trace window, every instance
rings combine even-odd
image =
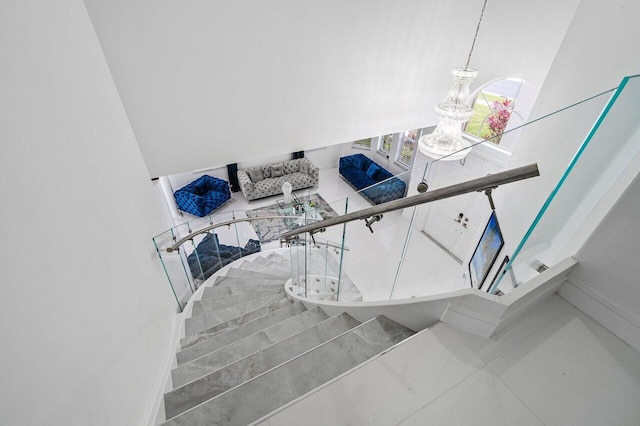
[[[372,138],[366,138],[368,139],[363,139],[356,141],[353,142],[352,145],[353,148],[356,148],[369,150],[371,146],[371,142]]]
[[[473,101],[472,105],[474,113],[463,129],[466,133],[481,139],[488,139],[494,144],[499,145],[501,141],[503,133],[514,111],[515,103],[523,83],[523,80],[518,78],[508,78],[494,81],[482,87]]]
[[[410,168],[415,152],[416,142],[418,138],[418,129],[414,130],[408,131],[403,132],[396,160],[399,164],[407,168]]]
[[[384,155],[388,155],[390,152],[392,144],[392,140],[393,134],[389,134],[383,136],[379,138],[378,149],[379,152]]]

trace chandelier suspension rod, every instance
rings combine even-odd
[[[472,55],[480,27],[482,21],[486,6],[488,0],[485,0],[483,5],[479,19],[475,33],[471,47],[466,64],[465,69],[465,70],[469,69],[470,60]]]

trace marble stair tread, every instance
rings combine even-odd
[[[361,323],[346,313],[342,313],[319,323],[312,327],[239,360],[207,375],[165,394],[165,408],[167,418],[174,417],[189,409],[269,370],[344,333]]]
[[[217,424],[232,425],[246,425],[261,418],[285,404],[315,389],[319,386],[344,373],[396,344],[413,334],[413,331],[383,317],[377,317],[277,367],[267,371],[191,409],[168,421],[167,425]]]
[[[262,306],[257,309],[250,311],[224,322],[192,335],[185,336],[180,342],[181,348],[184,349],[222,333],[251,321],[255,320],[279,309],[285,308],[294,302],[288,298],[283,298],[278,302],[273,304]]]
[[[200,341],[196,343],[184,348],[176,354],[177,364],[181,365],[228,345],[238,340],[251,335],[289,318],[304,312],[306,308],[302,302],[298,301],[272,312],[236,327],[232,328],[208,338],[204,336]]]
[[[277,285],[282,284],[283,280],[282,278],[266,277],[262,276],[254,276],[248,275],[246,276],[232,277],[222,276],[218,276],[213,282],[210,286],[231,285],[244,285],[248,284],[253,285],[257,284],[270,285]]]
[[[238,295],[217,297],[208,298],[194,301],[192,311],[192,316],[198,315],[208,312],[212,312],[216,310],[235,305],[252,300],[258,299],[272,295],[284,293],[284,288],[275,286],[272,288]]]
[[[262,257],[259,256],[252,260],[253,262],[270,268],[281,273],[283,273],[290,274],[291,270],[290,271],[290,267],[286,267],[277,263],[273,262],[266,258]]]
[[[180,366],[171,371],[174,388],[188,383],[264,348],[313,326],[329,317],[320,308],[315,307],[244,338],[224,347]]]
[[[245,302],[221,309],[214,312],[209,312],[194,316],[185,320],[185,335],[192,335],[203,331],[234,318],[240,316],[246,312],[255,310],[260,307],[279,303],[283,298],[282,294],[277,294]]]
[[[285,280],[289,278],[290,273],[287,273],[282,271],[278,271],[273,269],[268,266],[263,265],[250,261],[245,261],[239,265],[239,269],[271,275],[276,276],[274,277],[279,277]]]
[[[219,285],[205,287],[201,299],[205,299],[215,297],[219,297],[220,294],[219,287],[233,287],[233,290],[226,289],[222,290],[223,293],[227,293],[231,291],[234,294],[245,294],[253,291],[257,291],[278,288],[282,288],[284,285],[283,281],[279,280],[275,281],[268,281],[260,279],[254,280],[243,278],[238,279],[234,278]]]
[[[257,258],[252,261],[257,264],[261,265],[269,267],[269,268],[279,272],[279,273],[290,274],[291,270],[289,266],[282,265],[278,263],[273,262],[270,260],[266,258],[262,257]]]
[[[269,262],[282,268],[290,270],[291,268],[291,262],[290,255],[288,255],[284,256],[276,253],[270,253],[266,258]]]
[[[281,276],[261,272],[246,270],[238,268],[230,267],[225,274],[228,277],[252,277],[255,279],[260,278],[283,279],[283,277]]]
[[[206,287],[203,292],[202,299],[220,297],[231,296],[250,293],[252,292],[278,288],[282,284],[276,285],[249,284],[234,286],[236,285],[228,285],[220,284],[222,285],[211,287]]]

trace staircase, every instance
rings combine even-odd
[[[346,313],[330,316],[318,307],[308,309],[299,301],[292,301],[285,292],[284,285],[291,275],[288,258],[272,252],[265,257],[258,256],[235,267],[229,268],[224,276],[218,276],[202,291],[202,299],[194,302],[191,317],[185,320],[185,336],[180,343],[181,349],[176,353],[177,367],[171,371],[173,389],[164,396],[167,425],[247,425],[355,367],[412,335],[413,331],[383,316],[361,323]]]

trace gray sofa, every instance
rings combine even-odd
[[[291,183],[293,190],[296,190],[318,185],[319,177],[319,169],[308,158],[301,158],[242,170],[238,170],[237,174],[241,190],[244,196],[248,200],[253,200],[282,193],[282,185],[285,181]]]

